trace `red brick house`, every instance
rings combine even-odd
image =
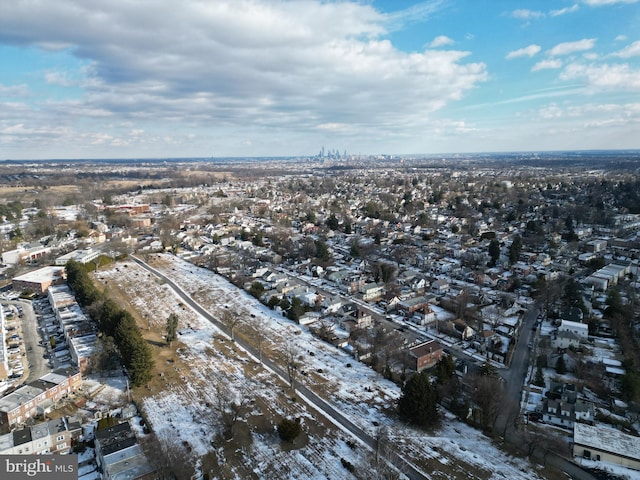
[[[415,346],[409,349],[410,358],[416,363],[412,367],[418,372],[433,367],[441,359],[444,354],[443,348],[436,340],[431,340]]]

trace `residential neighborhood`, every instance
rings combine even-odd
[[[544,464],[553,456],[557,470],[606,471],[626,479],[638,474],[639,449],[633,447],[640,433],[639,315],[640,205],[637,170],[584,158],[579,166],[552,155],[545,159],[440,161],[406,158],[352,158],[228,163],[125,164],[117,173],[103,166],[37,164],[0,177],[6,186],[21,185],[2,212],[2,295],[0,361],[0,446],[17,449],[19,432],[45,431],[53,421],[95,426],[94,469],[87,473],[113,479],[125,460],[109,450],[120,434],[132,444],[124,448],[139,467],[133,478],[151,478],[161,467],[146,458],[133,427],[122,415],[111,426],[101,426],[98,420],[118,406],[104,406],[78,417],[99,388],[84,382],[128,373],[124,398],[131,387],[142,415],[146,387],[167,375],[156,366],[180,356],[181,345],[171,354],[160,349],[170,344],[167,319],[140,303],[151,278],[208,305],[220,330],[236,348],[282,367],[284,380],[294,390],[325,375],[324,369],[286,360],[286,345],[264,350],[273,322],[286,322],[292,332],[323,343],[336,358],[345,358],[344,371],[361,366],[405,395],[411,379],[426,373],[437,391],[439,416],[451,415],[493,439],[503,438],[532,462]],[[68,280],[69,266],[81,266],[104,295],[119,292],[115,303],[135,311],[134,321],[154,353],[156,367],[144,383],[129,386],[133,373],[118,363],[118,333],[105,334],[104,302],[92,305]],[[177,342],[183,342],[195,329],[189,302],[179,298],[171,306],[178,319]],[[206,290],[190,291],[203,273],[224,281],[229,296],[208,299]],[[63,188],[66,170],[86,171],[86,187]],[[74,445],[85,445],[91,434],[77,435],[66,425]],[[196,460],[190,475],[215,478]],[[139,281],[124,288],[119,282],[133,274]],[[102,187],[90,186],[98,174]],[[402,473],[408,478],[420,478],[417,473]]]

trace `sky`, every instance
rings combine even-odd
[[[472,152],[626,149],[640,149],[640,0],[439,0],[417,1],[397,0],[343,1],[289,0],[13,0],[0,6],[0,159],[291,156],[316,154],[322,148],[355,154],[422,154]]]

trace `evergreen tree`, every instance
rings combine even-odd
[[[561,354],[558,358],[556,362],[555,368],[557,373],[561,375],[567,373],[567,369],[566,364],[564,358],[564,354]]]
[[[444,355],[437,363],[434,369],[436,377],[437,384],[443,384],[452,377],[456,375],[455,370],[455,365],[452,357],[448,355]]]
[[[495,239],[493,239],[490,243],[488,248],[488,252],[490,257],[490,266],[495,266],[500,256],[500,246],[499,242]]]
[[[534,379],[533,384],[540,387],[544,387],[545,385],[545,381],[542,366],[541,364],[538,364],[535,378]]]
[[[249,292],[252,296],[258,299],[261,297],[265,290],[264,286],[261,282],[257,281],[256,281],[252,283],[250,287]]]
[[[134,343],[130,361],[128,368],[131,380],[133,386],[139,386],[144,384],[151,380],[152,376],[152,371],[154,364],[151,350],[148,344],[142,340]]]
[[[167,319],[166,330],[167,331],[166,338],[167,344],[170,346],[172,342],[176,339],[177,333],[178,321],[178,317],[175,313],[171,313]]]
[[[305,311],[301,300],[297,297],[293,297],[291,301],[291,306],[287,312],[287,316],[289,319],[297,322],[302,315],[303,315]]]
[[[604,313],[606,318],[611,318],[617,315],[622,315],[625,313],[625,309],[621,299],[621,297],[617,289],[613,288],[608,291],[606,302],[606,308]]]
[[[414,425],[424,428],[428,428],[434,426],[438,420],[437,407],[437,393],[435,389],[431,384],[430,377],[428,373],[424,371],[415,375],[408,380],[402,388],[402,394],[398,402],[398,410],[401,418]]]
[[[324,262],[329,262],[331,259],[331,255],[325,242],[321,240],[317,240],[313,243],[315,243],[315,257]]]
[[[522,241],[520,235],[515,235],[509,248],[509,260],[511,264],[517,263],[522,247]]]
[[[483,376],[493,377],[497,376],[497,371],[496,367],[491,364],[488,359],[480,366],[480,375]],[[488,354],[487,357],[488,358]]]
[[[335,231],[339,228],[339,222],[335,214],[333,212],[328,218],[325,223],[328,228]]]
[[[278,425],[277,430],[279,435],[282,440],[288,442],[292,443],[302,431],[301,425],[296,421],[284,418]]]

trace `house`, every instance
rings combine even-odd
[[[399,311],[406,316],[409,316],[415,312],[418,312],[424,310],[429,306],[428,300],[423,295],[399,301],[396,306]]]
[[[433,282],[431,286],[433,292],[437,295],[445,295],[450,289],[450,285],[448,280],[444,279],[438,279]]]
[[[124,422],[105,429],[96,431],[95,438],[96,462],[103,472],[103,479],[108,480],[122,479],[135,480],[151,480],[156,478],[155,469],[144,454],[128,422]]]
[[[579,344],[588,341],[588,325],[574,321],[562,320],[555,337],[552,341],[552,345],[554,348],[565,349],[571,347],[578,348]]]
[[[81,433],[81,429],[79,424],[72,422],[63,417],[34,425],[23,429],[17,429],[5,435],[0,436],[0,455],[43,454],[62,454],[69,453],[71,449],[72,440],[76,439]]]
[[[574,333],[570,331],[558,331],[553,338],[551,342],[553,347],[561,350],[569,348],[578,348],[581,341],[579,336]]]
[[[436,341],[430,340],[413,347],[409,348],[409,356],[413,362],[412,368],[417,372],[419,372],[425,369],[431,368],[437,364],[444,354],[443,347]]]
[[[366,301],[372,301],[377,299],[382,296],[384,291],[384,287],[375,283],[368,283],[359,288],[365,302]]]
[[[455,320],[446,322],[443,329],[454,335],[459,336],[463,340],[469,340],[473,338],[475,334],[474,329],[468,326],[464,321],[460,319]]]
[[[543,421],[547,423],[566,428],[572,428],[580,422],[592,423],[595,419],[595,407],[593,403],[587,400],[579,398],[574,384],[552,384],[549,391],[548,398],[544,400],[543,411]]]
[[[101,251],[97,250],[87,249],[79,249],[66,254],[59,257],[55,259],[55,265],[59,266],[63,266],[72,260],[83,264],[87,264],[97,258],[101,255]]]
[[[63,371],[59,371],[47,374],[19,388],[10,394],[0,398],[0,431],[7,431],[20,425],[36,415],[46,413],[55,407],[55,403],[69,394],[79,389],[82,384],[82,378],[79,372],[68,375]]]
[[[636,470],[640,470],[640,437],[629,435],[618,430],[601,425],[593,426],[580,423],[576,423],[574,428],[573,445],[573,456],[589,460],[606,462],[619,465]]]

